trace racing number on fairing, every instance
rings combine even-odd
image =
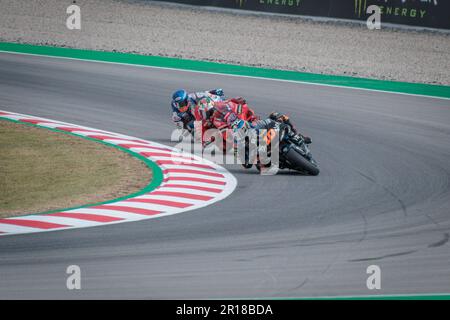
[[[266,135],[264,137],[266,144],[266,145],[270,145],[271,141],[275,138],[276,134],[275,130],[272,128],[268,130]]]

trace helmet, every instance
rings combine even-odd
[[[236,142],[237,141],[245,141],[245,138],[248,132],[249,127],[249,123],[248,122],[238,118],[233,122],[231,123],[230,127],[233,131],[233,136]]]
[[[214,105],[212,101],[209,97],[206,97],[197,102],[197,104],[194,109],[194,117],[198,120],[209,120],[211,117],[214,111]]]
[[[240,129],[241,129],[245,130],[249,128],[249,126],[248,122],[238,118],[233,112],[229,117],[228,116],[227,122],[230,128],[236,131]]]
[[[213,101],[212,99],[208,97],[205,97],[198,101],[197,105],[202,109],[206,111],[210,110],[214,105]]]
[[[236,124],[235,129],[237,130],[241,129],[245,130],[249,129],[249,123],[247,121],[243,120],[238,120],[240,121]]]
[[[288,120],[289,118],[288,116],[279,112],[272,112],[269,116],[269,118],[275,121],[280,122],[284,122]]]
[[[174,92],[172,96],[172,99],[175,103],[180,112],[185,112],[187,111],[189,106],[188,95],[186,91],[181,89]]]

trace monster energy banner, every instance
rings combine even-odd
[[[357,20],[366,20],[371,15],[365,12],[370,5],[377,5],[381,8],[382,16],[382,22],[410,25],[434,28],[450,29],[450,0],[158,0],[156,1],[176,2],[188,4],[207,6],[213,6],[238,9],[280,13],[327,17]]]

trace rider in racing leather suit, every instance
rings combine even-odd
[[[211,122],[214,127],[220,130],[221,129],[225,129],[230,128],[231,122],[235,120],[237,118],[237,114],[233,111],[232,106],[230,103],[226,102],[216,102],[212,111],[211,118]]]
[[[229,99],[224,101],[212,101],[208,96],[199,100],[192,112],[196,121],[202,122],[201,128],[203,131],[203,135],[208,129],[215,128],[220,130],[228,127],[229,116],[232,115],[233,121],[236,119],[241,119],[251,123],[259,119],[255,114],[253,110],[249,108],[244,98],[241,97]],[[196,137],[201,137],[200,132],[196,131]],[[225,139],[225,130],[222,130]]]
[[[227,133],[227,129],[232,129],[232,124],[236,121],[240,120],[240,116],[246,119],[248,118],[252,120],[256,120],[256,117],[251,109],[247,107],[244,112],[242,106],[246,101],[242,98],[236,98],[223,101],[217,101],[212,103],[208,98],[205,98],[200,100],[194,109],[195,120],[202,123],[203,134],[201,136],[197,131],[195,136],[202,137],[201,140],[204,145],[207,145],[213,141],[204,142],[204,135],[208,129],[215,128],[220,130],[224,143],[224,147],[226,147]],[[235,111],[241,112],[240,113],[239,116]]]
[[[246,128],[255,129],[259,135],[260,130],[267,130],[280,128],[280,126],[289,126],[294,133],[302,138],[306,144],[311,144],[312,141],[310,137],[301,134],[298,131],[290,121],[288,116],[284,114],[277,112],[272,112],[267,119],[259,120],[252,122],[254,123],[246,122],[243,127]],[[243,120],[236,119],[236,116],[233,116],[233,114],[227,114],[227,118],[224,122],[224,116],[221,120],[223,130],[224,129],[234,129],[243,125],[238,122]]]
[[[244,98],[239,97],[219,102],[214,102],[214,107],[210,110],[208,119],[210,120],[213,126],[219,129],[230,128],[231,123],[236,120],[236,118],[250,123],[251,124],[259,119],[253,110],[249,108]]]
[[[225,125],[225,121],[229,112],[234,113],[238,118],[252,123],[257,120],[259,120],[259,118],[252,109],[248,107],[245,99],[241,97],[237,97],[222,101],[213,101],[207,98],[201,99],[194,108],[193,113],[196,121],[209,122],[212,127],[213,123],[215,127],[220,129]]]
[[[288,116],[284,114],[277,112],[272,112],[269,116],[269,118],[261,121],[266,121],[264,125],[260,120],[261,124],[255,123],[255,127],[259,127],[263,128],[265,126],[270,126],[265,128],[266,129],[273,128],[273,124],[269,124],[270,121],[267,120],[272,120],[279,123],[282,123],[289,126],[294,133],[301,136],[305,142],[306,144],[310,144],[312,141],[310,137],[300,134],[298,131],[291,122]]]
[[[292,130],[296,134],[300,135],[304,139],[305,143],[309,144],[312,142],[310,137],[300,134],[294,126],[290,121],[288,116],[284,114],[277,112],[272,112],[267,119],[260,120],[252,117],[253,121],[249,121],[239,116],[232,107],[234,105],[226,101],[224,102],[218,102],[214,104],[214,111],[211,117],[212,123],[216,128],[221,129],[233,129],[233,126],[236,122],[236,118],[248,122],[249,128],[253,128],[257,130],[266,129],[270,129],[275,128],[277,123],[288,125]]]
[[[221,101],[224,94],[222,89],[215,89],[210,91],[202,92],[196,92],[187,94],[185,104],[181,108],[178,101],[172,100],[171,105],[172,115],[172,119],[176,126],[180,129],[186,129],[191,132],[194,127],[194,123],[195,119],[193,114],[194,108],[201,99],[207,97],[214,101]],[[176,92],[183,91],[185,90],[180,90]]]
[[[255,129],[259,136],[260,130],[266,130],[268,131],[272,129],[276,129],[283,130],[283,126],[289,126],[292,131],[298,136],[302,138],[306,144],[310,144],[312,141],[310,137],[300,134],[290,121],[288,116],[284,114],[277,112],[272,112],[267,119],[260,120],[256,121],[251,124],[250,128]],[[243,159],[244,163],[243,164],[244,168],[248,169],[252,167],[252,164]],[[253,143],[257,143],[255,140]],[[246,153],[248,152],[246,149]],[[247,157],[248,155],[244,156]],[[264,148],[264,146],[261,147]]]

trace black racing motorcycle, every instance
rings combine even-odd
[[[260,133],[257,137],[257,141],[246,141],[244,168],[248,169],[252,167],[249,159],[254,159],[250,153],[252,152],[248,145],[250,143],[255,143],[259,146],[253,149],[258,151],[255,165],[258,171],[260,171],[271,167],[272,165],[271,161],[264,163],[260,157],[261,153],[266,154],[268,159],[270,159],[272,150],[276,146],[278,147],[279,155],[278,168],[283,169],[290,169],[314,176],[318,175],[320,171],[316,162],[313,158],[305,139],[301,134],[295,133],[291,126],[283,123],[275,122],[274,128],[264,131],[262,137]],[[260,143],[261,139],[265,139],[266,143],[264,145]],[[279,140],[275,138],[279,136]]]

